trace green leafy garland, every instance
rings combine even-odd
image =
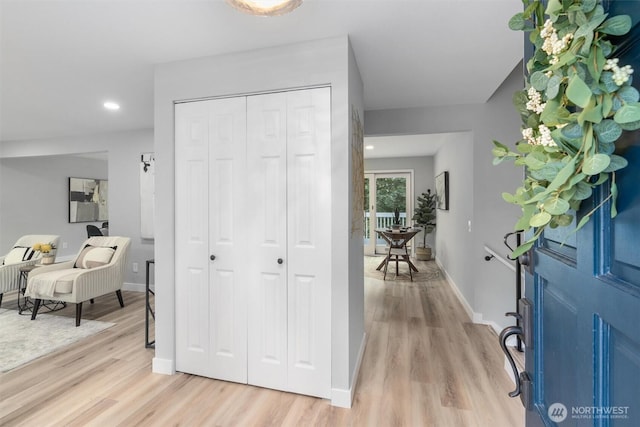
[[[517,142],[515,152],[494,140],[494,164],[513,158],[515,165],[527,167],[524,181],[514,194],[503,193],[504,201],[521,206],[523,213],[514,230],[535,230],[531,238],[513,252],[514,257],[529,250],[546,227],[570,226],[574,219],[572,211],[578,211],[582,201],[589,198],[596,187],[608,183],[610,188],[608,197],[580,219],[574,231],[584,226],[594,212],[610,200],[612,218],[616,216],[617,187],[614,172],[627,166],[627,161],[614,153],[615,143],[625,131],[640,129],[640,94],[631,84],[631,66],[619,66],[618,58],[610,58],[614,52],[614,47],[607,37],[624,35],[631,29],[631,18],[626,15],[608,17],[598,0],[549,0],[545,9],[541,0],[523,0],[526,10],[513,16],[509,23],[510,29],[528,31],[536,52],[527,63],[528,79],[525,89],[514,94],[514,104],[523,121],[522,140]]]

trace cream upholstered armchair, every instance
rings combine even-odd
[[[127,257],[131,238],[115,236],[101,236],[88,238],[82,246],[75,260],[37,268],[30,273],[25,295],[35,300],[31,319],[35,319],[42,300],[52,300],[76,303],[76,326],[80,325],[83,302],[112,292],[116,293],[120,306],[124,307],[121,291],[123,283]]]
[[[59,235],[26,235],[19,238],[9,252],[5,255],[0,257],[0,303],[1,305],[3,293],[18,289],[20,278],[20,268],[38,263],[43,254],[39,251],[34,251],[33,248],[35,244],[48,244],[52,246],[51,254],[55,255],[59,240]]]

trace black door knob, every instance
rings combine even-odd
[[[283,260],[282,258],[278,258],[277,263],[279,264],[283,264]]]
[[[215,258],[215,255],[210,255],[210,259],[211,261],[215,260],[216,256]]]

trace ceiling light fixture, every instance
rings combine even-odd
[[[245,13],[260,16],[274,16],[286,14],[292,11],[301,5],[302,0],[226,0],[228,4]]]
[[[103,105],[105,109],[115,111],[115,110],[119,110],[120,108],[119,104],[118,104],[114,102],[108,101],[103,103]]]
[[[374,146],[372,145],[369,145],[365,146],[365,149],[368,150],[373,150],[374,148]]]

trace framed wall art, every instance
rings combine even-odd
[[[449,171],[445,171],[435,177],[436,204],[437,208],[443,210],[449,210]]]
[[[69,177],[69,223],[108,221],[108,181],[100,179]]]

